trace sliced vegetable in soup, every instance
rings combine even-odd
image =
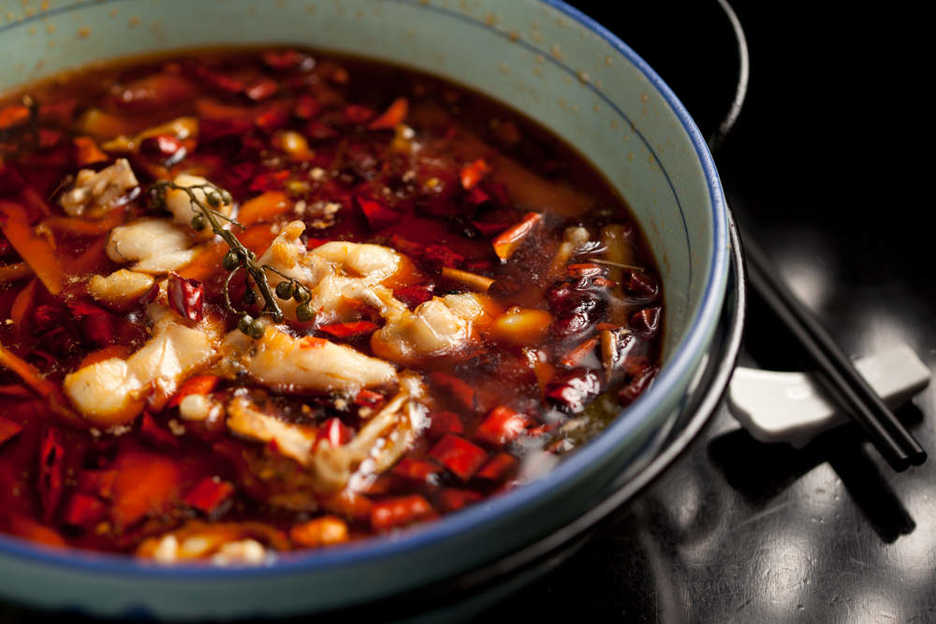
[[[103,66],[67,74],[1,100],[0,120],[0,531],[48,545],[131,553],[161,562],[261,563],[278,552],[323,547],[395,530],[457,511],[525,482],[597,433],[650,385],[659,367],[662,315],[661,280],[625,204],[573,150],[520,115],[490,100],[434,78],[390,66],[290,49],[230,52],[208,51]]]

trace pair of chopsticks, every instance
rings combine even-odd
[[[775,272],[765,254],[752,237],[740,229],[748,284],[817,368],[816,377],[829,397],[837,402],[864,432],[871,443],[896,471],[924,463],[927,455],[921,446],[877,395],[818,321]],[[735,35],[738,47],[739,70],[735,96],[728,113],[709,142],[712,153],[716,152],[733,127],[740,113],[746,94],[749,76],[749,53],[743,28],[728,0],[718,0],[718,4],[727,18]]]
[[[830,398],[836,401],[861,429],[878,451],[896,471],[903,471],[911,465],[919,465],[925,462],[927,454],[916,440],[883,402],[814,316],[773,270],[765,254],[749,234],[742,231],[741,236],[748,284],[795,341],[803,353],[816,368],[815,377]]]

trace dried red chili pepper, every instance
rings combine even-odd
[[[475,411],[479,409],[480,405],[478,394],[473,387],[460,379],[444,372],[436,371],[430,374],[430,379],[431,383],[439,388],[455,399],[461,406],[470,411]]]
[[[503,445],[518,438],[531,423],[529,418],[524,414],[518,412],[506,406],[501,405],[493,409],[478,427],[475,433],[476,438],[493,445]]]
[[[434,284],[426,284],[422,285],[414,285],[401,288],[394,290],[394,296],[407,305],[411,309],[432,298],[434,289]]]
[[[332,417],[325,421],[319,428],[317,434],[317,441],[326,440],[334,448],[344,445],[352,439],[354,435],[353,430],[347,426],[337,417]]]
[[[305,94],[300,96],[297,100],[293,113],[298,119],[309,120],[317,116],[321,109],[322,108],[320,102],[315,98],[307,94]]]
[[[192,279],[185,279],[175,273],[169,273],[167,289],[167,297],[171,307],[182,317],[192,321],[200,321],[203,315],[204,295],[204,286],[200,281]]]
[[[657,306],[640,310],[632,315],[630,321],[630,327],[636,333],[645,338],[650,338],[656,335],[660,327],[661,321],[661,308]]]
[[[1,416],[0,417],[0,447],[6,442],[19,434],[22,430],[22,426],[19,424]]]
[[[106,499],[111,497],[115,480],[117,475],[117,471],[110,469],[103,469],[101,470],[83,470],[78,474],[76,489],[81,492],[88,494],[92,494]]]
[[[580,413],[600,393],[601,383],[597,373],[593,371],[584,369],[575,369],[559,376],[549,383],[545,393],[548,399],[566,412],[573,413]]]
[[[182,399],[191,394],[210,394],[221,380],[217,375],[205,375],[198,375],[188,378],[179,388],[169,401],[166,406],[168,408],[176,407],[181,403]]]
[[[453,412],[447,411],[439,411],[430,413],[430,428],[428,432],[428,436],[433,439],[437,439],[447,434],[461,434],[464,430],[464,426],[459,416]]]
[[[63,494],[65,471],[65,447],[61,432],[53,427],[48,427],[43,434],[40,444],[39,453],[38,478],[38,488],[43,511],[43,517],[46,522],[50,521],[59,505]]]
[[[368,321],[355,321],[353,322],[339,323],[321,326],[319,330],[337,338],[354,338],[371,334],[379,327],[375,323]]]
[[[346,123],[357,124],[362,124],[367,122],[374,117],[375,113],[372,109],[359,105],[351,104],[353,105],[346,106],[343,113]]]
[[[183,502],[207,515],[212,515],[234,494],[235,488],[231,483],[224,481],[217,477],[206,477],[201,480],[185,495]]]
[[[282,170],[273,172],[265,172],[258,175],[250,182],[249,191],[260,192],[264,192],[274,190],[280,190],[284,188],[285,183],[289,178],[292,173],[288,170]]]
[[[158,135],[143,139],[140,143],[140,153],[160,159],[160,162],[168,166],[176,163],[180,161],[185,157],[187,150],[181,141],[170,135]]]
[[[272,79],[266,78],[262,78],[247,86],[244,92],[247,97],[255,101],[261,101],[267,99],[275,94],[278,90],[278,83]]]
[[[393,474],[403,478],[418,482],[424,483],[432,476],[441,471],[440,467],[432,462],[406,457],[401,460],[392,470]]]
[[[475,187],[484,177],[490,173],[491,169],[487,162],[481,158],[466,165],[461,169],[459,177],[462,186],[465,190],[469,190]]]
[[[377,392],[366,389],[363,389],[359,391],[354,400],[354,404],[359,406],[375,408],[383,404],[386,399],[383,395]]]
[[[451,488],[445,488],[439,492],[438,498],[439,504],[443,511],[450,512],[456,511],[470,505],[479,502],[484,497],[476,491]]]
[[[467,481],[481,466],[487,458],[487,454],[484,450],[465,439],[452,434],[447,434],[430,450],[429,455],[462,480]]]
[[[64,522],[69,525],[81,527],[90,527],[100,522],[106,518],[108,511],[106,505],[98,499],[89,495],[76,492],[71,495],[64,508],[63,517]]]
[[[178,448],[180,442],[172,433],[156,424],[152,416],[145,411],[141,420],[140,431],[143,436],[158,447]]]
[[[650,385],[658,371],[657,367],[648,365],[645,368],[633,375],[629,382],[618,392],[618,400],[620,405],[624,406],[628,406],[642,394]]]
[[[296,50],[289,49],[285,50],[273,50],[262,53],[263,62],[272,69],[279,71],[285,71],[299,67],[308,57]]]
[[[388,108],[385,112],[371,122],[368,127],[372,130],[387,129],[391,129],[404,121],[408,112],[408,100],[405,98],[397,98]]]
[[[476,475],[477,478],[484,479],[490,481],[501,481],[506,475],[517,463],[516,458],[505,452],[501,452],[496,455],[481,468]]]
[[[400,213],[392,210],[384,203],[374,199],[358,196],[356,200],[366,219],[371,229],[376,230],[381,230],[397,222],[401,217]]]

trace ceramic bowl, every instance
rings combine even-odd
[[[161,618],[236,617],[289,614],[339,608],[375,600],[457,574],[509,553],[582,514],[637,457],[652,434],[680,407],[715,330],[725,294],[729,249],[725,201],[712,159],[692,119],[668,87],[630,48],[601,26],[569,6],[555,0],[317,0],[57,0],[0,0],[0,36],[6,61],[0,65],[0,92],[66,69],[121,56],[208,45],[286,43],[379,58],[443,76],[509,104],[536,119],[578,148],[629,201],[647,236],[662,273],[666,304],[664,366],[654,385],[601,435],[537,480],[444,519],[399,533],[322,551],[282,556],[267,566],[250,568],[164,567],[128,558],[43,548],[5,536],[0,537],[0,596],[39,607],[76,609],[100,615],[151,614]]]

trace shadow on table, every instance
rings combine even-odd
[[[712,439],[709,443],[708,454],[713,464],[724,476],[727,482],[751,504],[762,506],[778,495],[802,476],[820,464],[827,462],[839,477],[849,495],[883,542],[890,543],[914,530],[916,523],[882,474],[877,464],[870,456],[860,431],[849,425],[824,433],[802,449],[796,449],[785,443],[770,444],[757,441],[744,430],[735,430]],[[897,413],[903,422],[910,424],[921,421],[924,414],[911,403]]]

